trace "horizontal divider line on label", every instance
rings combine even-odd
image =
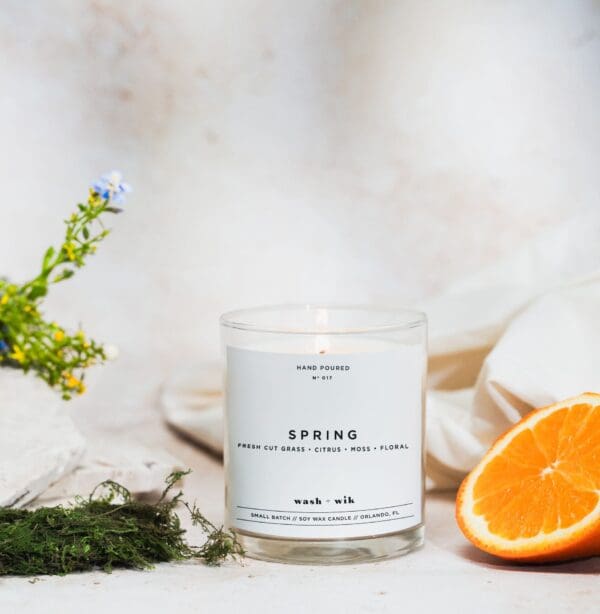
[[[243,509],[257,511],[284,513],[290,513],[295,514],[299,513],[306,514],[316,514],[339,513],[354,513],[361,512],[382,510],[413,505],[413,502],[406,503],[382,507],[370,508],[355,510],[336,510],[326,511],[322,510],[314,511],[309,511],[300,509],[292,510],[282,510],[252,507],[236,505],[237,509]]]
[[[406,519],[414,517],[414,513],[406,516],[381,520],[367,521],[361,522],[321,524],[286,523],[280,522],[275,522],[263,521],[240,518],[236,518],[237,521],[251,522],[255,523],[273,525],[297,526],[302,527],[329,527],[350,526],[394,521]]]

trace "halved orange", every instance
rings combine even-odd
[[[478,548],[505,559],[528,562],[545,562],[600,555],[600,394],[586,393],[577,397],[533,411],[499,438],[463,482],[457,495],[456,517],[463,534]]]

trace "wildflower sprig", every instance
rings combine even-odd
[[[102,345],[87,337],[83,331],[70,332],[56,323],[45,320],[40,310],[41,305],[51,285],[68,279],[74,275],[76,270],[84,265],[88,257],[95,253],[98,245],[111,231],[103,226],[103,219],[106,214],[113,214],[122,211],[115,205],[123,202],[124,194],[130,191],[129,186],[122,182],[120,173],[113,172],[104,176],[91,186],[86,202],[77,204],[77,209],[65,222],[66,227],[64,240],[59,247],[49,247],[43,257],[40,271],[37,276],[20,285],[0,279],[0,365],[34,372],[51,386],[61,391],[64,400],[85,392],[84,371],[87,367],[107,359]]]

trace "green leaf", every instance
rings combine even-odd
[[[73,276],[75,273],[73,270],[69,269],[65,269],[58,275],[53,279],[53,282],[56,283],[69,278]]]
[[[31,287],[31,291],[29,293],[29,300],[35,300],[46,295],[47,293],[47,289],[46,284],[38,283]]]
[[[85,239],[87,240],[89,237],[89,231],[87,227],[83,227],[82,229],[82,233]]]
[[[51,260],[55,253],[53,246],[49,247],[45,253],[43,260],[42,268],[45,270],[49,267]]]

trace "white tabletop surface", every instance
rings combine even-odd
[[[505,565],[472,548],[458,531],[453,517],[453,494],[438,494],[427,497],[427,540],[423,548],[404,557],[380,563],[327,567],[283,565],[249,560],[228,563],[220,568],[210,568],[198,563],[161,564],[152,571],[115,571],[110,575],[100,572],[77,574],[64,577],[41,577],[33,582],[26,578],[0,578],[0,611],[8,613],[26,612],[31,613],[92,614],[97,612],[126,613],[201,612],[322,613],[341,612],[458,612],[462,613],[529,612],[592,612],[600,609],[600,558],[553,566],[521,567]],[[168,449],[193,469],[193,474],[187,477],[184,489],[190,499],[195,498],[203,511],[217,523],[223,515],[223,471],[220,463],[193,446],[183,442],[154,422],[153,426],[138,434]]]

